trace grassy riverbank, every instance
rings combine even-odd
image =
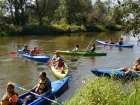
[[[92,78],[88,81],[82,84],[82,86],[78,89],[73,98],[70,99],[65,102],[64,105],[139,105],[140,101],[140,94],[139,81],[130,81],[124,84],[123,85],[122,81],[113,81],[112,79],[108,79],[103,77],[94,80],[94,78]]]
[[[36,25],[28,26],[14,26],[12,25],[2,26],[0,30],[1,30],[0,32],[0,36],[5,36],[9,35],[7,36],[23,35],[48,35],[52,34],[54,35],[68,33],[84,32],[100,32],[115,31],[119,31],[123,28],[121,27],[123,26],[117,25],[106,26],[97,24],[96,25],[86,26],[80,25],[82,26],[78,26],[74,24],[69,25],[67,24],[51,24],[53,25],[48,25],[40,26]]]

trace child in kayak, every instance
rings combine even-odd
[[[29,54],[29,52],[28,45],[24,45],[23,49],[21,50],[23,51],[27,54]]]
[[[10,83],[7,83],[6,87],[6,91],[3,97],[1,103],[0,101],[0,105],[16,105],[18,101],[18,97],[16,92],[15,94],[14,88],[15,90],[15,85],[13,83],[9,82]]]
[[[30,51],[30,55],[34,56],[38,56],[36,55],[40,53],[39,52],[36,48],[37,47],[35,45],[34,48]]]
[[[119,42],[116,44],[123,45],[123,38],[120,38]]]
[[[114,40],[111,38],[109,42],[109,44],[114,44]]]
[[[80,45],[76,44],[74,49],[71,51],[75,52],[79,51],[79,46]]]
[[[60,56],[58,60],[56,63],[55,68],[60,68],[64,66],[64,62],[62,58]]]
[[[92,45],[89,51],[92,52],[94,52],[96,48],[94,43],[93,45],[92,43]]]

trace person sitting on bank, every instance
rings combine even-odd
[[[16,105],[16,104],[18,100],[17,92],[16,94],[14,90],[15,87],[13,83],[9,82],[8,84],[7,82],[6,88],[6,92],[3,97],[0,105]]]
[[[28,45],[24,45],[23,49],[21,50],[23,51],[28,54],[29,54],[29,52]]]
[[[109,42],[109,44],[114,44],[114,40],[111,38]]]
[[[94,43],[93,45],[92,43],[92,45],[89,51],[92,52],[94,52],[96,48]]]
[[[134,71],[136,71],[140,72],[140,58],[137,58],[132,67],[131,68],[131,69],[125,67],[121,69],[124,71],[123,75],[128,74]]]
[[[34,48],[30,51],[30,55],[34,56],[38,56],[36,55],[39,54],[38,49],[37,51],[36,46],[34,46]]]
[[[40,97],[44,97],[53,91],[50,89],[52,89],[51,82],[46,76],[46,73],[44,72],[40,72],[39,75],[40,80],[39,83],[30,90],[28,91],[30,92],[34,92],[40,95]],[[23,100],[26,100],[25,104],[27,105],[37,99],[37,96],[33,94],[29,94],[31,95],[25,96],[25,99]]]
[[[76,44],[74,50],[73,48],[72,52],[76,52],[79,51],[79,46],[80,45]]]

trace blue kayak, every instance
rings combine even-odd
[[[101,77],[99,76],[111,77],[112,76],[118,78],[133,78],[138,77],[139,73],[140,72],[134,72],[124,75],[123,74],[124,71],[120,69],[121,70],[100,70],[94,69],[96,70],[91,70],[91,72],[97,76]]]
[[[62,79],[55,81],[51,83],[52,87],[52,92],[44,97],[40,98],[42,97],[37,97],[39,98],[28,104],[29,105],[41,105],[47,103],[49,99],[55,98],[56,95],[59,95],[65,86],[69,86],[68,85],[69,76],[67,77],[66,77]],[[25,93],[20,95],[19,94],[18,98],[23,100],[25,97],[26,96],[32,94],[28,92]]]
[[[117,44],[112,44],[102,41],[96,40],[97,43],[101,45],[108,46],[123,47],[126,48],[133,48],[134,45],[130,44],[121,44],[123,45]]]
[[[19,50],[18,53],[24,58],[30,59],[31,60],[43,62],[47,62],[50,58],[50,56],[48,55],[41,55],[39,54],[36,56],[29,55],[24,53],[27,53],[21,50]]]
[[[25,54],[30,52],[28,51],[18,50],[19,55],[20,54]]]
[[[33,56],[25,54],[21,54],[22,57],[25,58],[36,61],[45,62],[47,62],[50,58],[50,56],[43,56],[41,55]]]

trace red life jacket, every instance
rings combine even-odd
[[[64,63],[62,62],[58,62],[57,66],[58,64],[58,67],[63,67]]]

